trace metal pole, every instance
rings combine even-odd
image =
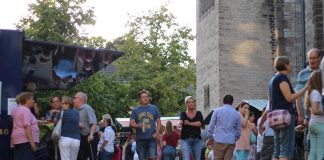
[[[301,47],[302,63],[302,68],[304,68],[306,64],[306,48],[305,33],[305,5],[304,0],[300,0],[301,12]]]

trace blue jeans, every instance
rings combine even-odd
[[[112,160],[113,154],[115,153],[111,152],[108,152],[104,150],[101,152],[101,160]]]
[[[286,158],[291,159],[293,158],[295,141],[295,115],[292,114],[291,116],[291,120],[290,124],[287,128],[281,129],[275,129],[274,132],[274,150],[273,157],[278,159],[279,158]]]
[[[25,143],[17,144],[14,145],[14,160],[32,160],[33,158],[33,152],[31,146],[29,142]]]
[[[157,144],[156,139],[152,138],[150,139],[146,139],[136,140],[136,149],[138,156],[140,160],[147,160],[149,158],[157,158]]]
[[[193,159],[194,160],[200,160],[201,150],[201,142],[199,138],[189,138],[185,139],[181,139],[181,150],[183,158],[183,160],[190,160],[190,156],[192,153]]]
[[[166,145],[163,149],[163,160],[175,160],[176,156],[176,148],[172,146]]]
[[[309,125],[311,145],[310,148],[310,152],[309,157],[308,155],[309,160],[319,160],[317,159],[323,160],[324,158],[324,138],[324,122],[314,122]]]

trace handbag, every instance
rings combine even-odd
[[[51,135],[51,139],[56,142],[58,141],[61,135],[62,124],[63,112],[64,112],[62,109],[60,116],[60,118],[57,123]]]
[[[275,110],[268,113],[267,118],[269,127],[271,127],[273,129],[283,129],[289,126],[290,124],[291,119],[291,115],[288,110],[278,109],[280,110]]]

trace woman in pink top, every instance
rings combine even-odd
[[[38,122],[34,115],[31,113],[30,109],[34,104],[34,100],[33,93],[29,92],[23,92],[18,96],[17,100],[19,105],[12,111],[13,123],[13,128],[11,138],[11,143],[13,144],[14,148],[14,159],[17,160],[29,160],[33,159],[33,152],[37,150],[37,148],[36,144],[39,143],[39,131]]]
[[[245,102],[243,102],[239,105],[239,109],[238,107],[241,117],[241,135],[238,141],[236,141],[235,149],[236,151],[236,160],[246,160],[248,159],[250,143],[250,123],[248,119],[249,117],[249,104]]]

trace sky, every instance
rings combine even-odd
[[[192,34],[196,36],[196,0],[88,0],[86,5],[94,7],[96,23],[95,26],[90,26],[85,28],[85,31],[91,36],[101,36],[110,41],[122,35],[127,32],[127,28],[125,26],[129,16],[130,15],[140,16],[147,11],[153,9],[158,9],[161,5],[168,4],[169,11],[176,17],[176,21],[182,26],[186,26],[192,29]],[[24,16],[28,15],[28,4],[36,1],[34,0],[1,0],[0,11],[1,18],[0,19],[0,29],[16,29],[14,24],[18,22]],[[189,53],[191,57],[195,59],[196,55],[196,42],[194,41],[189,44]]]

